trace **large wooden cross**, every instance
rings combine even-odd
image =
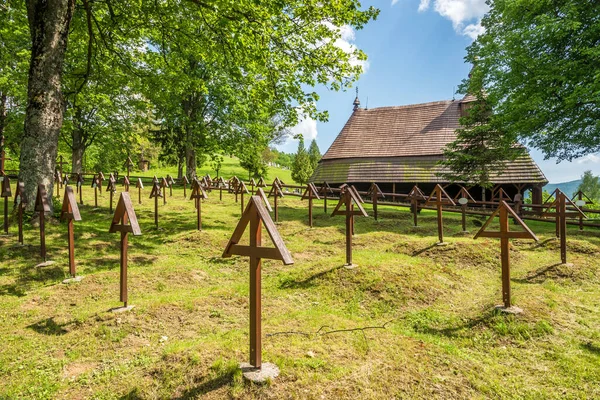
[[[109,233],[121,232],[120,249],[120,301],[124,303],[124,307],[128,308],[127,264],[128,238],[128,233],[131,233],[135,236],[141,235],[141,230],[139,226],[135,212],[128,192],[122,192],[118,201],[110,228]]]
[[[498,202],[503,201],[508,201],[510,202],[512,200],[508,194],[506,192],[501,186],[498,186],[492,190],[492,197],[491,201],[493,202],[498,201]]]
[[[378,198],[381,197],[381,198],[385,198],[385,197],[383,193],[379,187],[374,181],[367,192],[367,196],[370,196],[372,200],[373,209],[374,217],[375,220],[378,220],[378,212],[377,208],[378,204]]]
[[[65,188],[60,217],[61,221],[67,220],[69,262],[69,271],[72,278],[76,278],[76,267],[74,257],[74,226],[73,221],[81,221],[81,217],[72,187],[67,185]]]
[[[49,213],[51,211],[50,206],[48,202],[47,192],[43,184],[39,184],[36,196],[35,205],[34,211],[39,212],[40,241],[40,248],[41,256],[46,263],[46,254],[45,231],[45,213]]]
[[[437,211],[438,238],[439,239],[438,244],[440,245],[444,244],[443,239],[443,213],[442,206],[445,204],[456,205],[454,201],[450,197],[441,186],[442,185],[437,184],[432,192],[429,196],[425,205],[430,205],[435,203]]]
[[[252,196],[223,253],[223,257],[230,257],[234,255],[246,256],[250,257],[250,364],[256,368],[261,368],[262,362],[261,295],[261,259],[268,259],[280,260],[286,265],[293,265],[293,260],[268,212],[259,196]],[[274,246],[273,248],[262,247],[262,228],[263,224]],[[239,243],[248,225],[250,226],[250,236],[249,245],[240,245]]]
[[[192,192],[190,198],[195,200],[195,205],[197,212],[197,230],[200,231],[202,230],[201,211],[202,200],[207,199],[208,197],[205,191],[197,179],[192,180]]]
[[[313,225],[313,212],[312,214],[313,206],[313,199],[315,198],[318,200],[320,200],[317,189],[313,183],[308,183],[304,193],[300,200],[308,199],[308,213],[309,225],[312,229]]]
[[[554,216],[556,224],[556,234],[560,241],[561,262],[566,265],[567,261],[566,240],[567,230],[567,218],[572,217],[588,218],[587,217],[576,204],[571,201],[561,190],[557,188],[552,195],[555,199],[552,203],[549,204],[542,214],[542,216]],[[574,211],[569,212],[566,205],[570,205]]]
[[[510,246],[509,239],[514,238],[538,240],[536,236],[519,217],[505,200],[501,200],[499,206],[475,235],[474,239],[481,237],[496,238],[500,238],[501,242],[502,287],[502,294],[504,307],[508,310],[511,306],[510,266]],[[499,217],[500,227],[500,231],[487,231],[487,228],[497,215]],[[513,218],[525,231],[510,231],[509,216]]]
[[[415,185],[408,194],[407,197],[411,203],[411,207],[413,214],[413,223],[416,228],[418,226],[418,222],[419,202],[424,201],[428,200],[427,199],[423,191],[416,185]]]
[[[346,267],[351,268],[355,266],[352,261],[352,237],[354,233],[354,215],[361,215],[368,218],[368,215],[362,206],[362,202],[360,196],[357,197],[357,192],[353,191],[353,186],[343,185],[342,190],[340,194],[340,198],[338,203],[330,216],[341,215],[346,215]],[[355,204],[358,209],[356,212],[354,209]],[[344,206],[344,210],[340,210],[342,206]]]
[[[25,244],[24,243],[23,234],[23,213],[25,209],[28,202],[27,195],[26,195],[24,182],[17,182],[17,186],[15,192],[14,203],[14,207],[17,208],[18,224],[18,240],[21,245]]]
[[[460,189],[456,196],[454,197],[454,201],[460,203],[461,209],[462,229],[463,233],[467,233],[466,224],[466,208],[469,203],[475,204],[476,202],[469,192],[468,189],[461,185],[460,184]]]
[[[10,180],[8,175],[0,175],[0,197],[4,197],[4,221],[3,225],[5,234],[8,234],[9,225],[8,214],[8,209],[9,197],[12,197],[12,194],[10,184]]]

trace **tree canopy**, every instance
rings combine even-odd
[[[477,63],[483,74],[483,82],[488,98],[495,110],[505,135],[510,135],[542,150],[546,157],[556,157],[560,160],[568,160],[600,150],[600,56],[600,2],[593,0],[496,0],[489,1],[490,11],[481,21],[485,31],[468,49],[467,61]]]

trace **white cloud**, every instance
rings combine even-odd
[[[451,21],[456,32],[474,39],[484,31],[481,25],[481,19],[489,9],[486,0],[433,0],[433,7],[434,11]],[[424,12],[430,9],[432,0],[420,0],[418,11]],[[392,5],[396,4],[400,0],[392,0]]]
[[[340,37],[333,43],[338,47],[348,54],[352,54],[357,50],[357,46],[353,43],[355,39],[355,32],[353,28],[348,25],[344,25],[340,27],[334,25],[327,21],[323,23],[331,30],[339,32]],[[358,65],[362,66],[363,73],[366,73],[369,67],[369,62],[366,60],[359,60],[353,56],[350,60],[350,64],[354,66]]]
[[[306,117],[300,116],[300,122],[296,125],[290,129],[293,135],[302,134],[305,142],[307,145],[311,141],[316,138],[318,133],[317,128],[317,121],[307,116]]]
[[[589,154],[574,161],[578,164],[595,164],[600,163],[600,157],[596,154]]]

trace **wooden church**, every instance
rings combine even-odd
[[[443,159],[443,148],[455,140],[460,118],[467,110],[474,97],[466,96],[460,100],[439,101],[421,104],[365,109],[360,107],[358,95],[354,102],[354,111],[344,127],[320,161],[310,180],[316,184],[326,182],[331,185],[353,184],[360,190],[367,190],[373,181],[386,193],[408,193],[416,183],[427,194],[439,183],[445,185],[450,183],[439,175],[445,170],[438,162]],[[502,187],[511,198],[530,189],[533,202],[539,205],[542,201],[542,187],[549,182],[529,154],[525,154],[505,167],[502,172],[492,175],[493,188],[486,192],[486,201],[492,199],[492,191]],[[482,199],[482,188],[475,187],[468,190],[477,201]],[[450,185],[446,189],[451,196],[459,192],[458,185]]]

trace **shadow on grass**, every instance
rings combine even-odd
[[[194,399],[201,398],[202,395],[205,395],[213,391],[233,383],[234,376],[234,372],[224,372],[222,374],[204,382],[197,386],[192,388],[185,391],[179,396],[173,398],[179,400]]]
[[[0,295],[10,295],[18,297],[25,296],[27,291],[32,287],[34,283],[43,283],[49,281],[57,281],[65,278],[65,271],[60,266],[35,268],[30,266],[20,267],[20,273],[15,279],[14,283],[6,284],[0,286]]]
[[[31,329],[36,332],[40,334],[48,335],[53,336],[63,335],[69,332],[63,327],[69,324],[58,324],[54,321],[53,317],[46,319],[42,320],[34,324],[27,326],[27,328]]]
[[[327,270],[322,271],[315,274],[303,280],[293,280],[290,278],[284,278],[280,286],[281,289],[287,289],[308,288],[316,285],[315,281],[343,267],[344,266],[340,265]]]
[[[414,256],[418,256],[430,250],[438,247],[438,245],[436,244],[434,244],[422,249],[414,251],[411,255]]]
[[[583,349],[597,356],[600,356],[600,346],[593,344],[595,343],[589,342],[585,342],[587,343],[581,343],[580,346]]]
[[[543,267],[536,270],[530,272],[523,278],[516,279],[516,278],[511,279],[511,281],[519,283],[528,284],[538,284],[543,282],[548,279],[564,278],[573,278],[574,274],[573,271],[568,269],[564,264],[560,263],[556,263],[549,266]]]
[[[489,325],[494,318],[498,315],[498,312],[494,309],[483,312],[483,314],[477,317],[469,319],[463,323],[458,325],[438,328],[434,328],[429,326],[421,326],[416,330],[419,332],[432,335],[443,336],[450,338],[464,337],[459,333],[465,330],[469,332],[476,327]]]

